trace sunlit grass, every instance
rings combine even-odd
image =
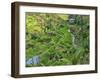
[[[34,57],[34,56],[38,56],[39,62],[38,64],[34,64],[34,62],[33,60],[33,64],[26,64],[27,67],[38,66],[49,66],[66,65],[70,65],[85,64],[89,64],[89,27],[88,29],[89,23],[89,16],[82,16],[82,17],[79,15],[74,15],[75,19],[75,21],[71,23],[69,22],[70,16],[69,14],[58,14],[34,13],[26,13],[26,62],[30,59]]]

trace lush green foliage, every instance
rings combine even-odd
[[[36,65],[32,64],[33,65],[25,65],[28,66],[49,66],[66,65],[71,65],[84,64],[88,64],[89,62],[89,16],[76,15],[60,14],[41,13],[40,13],[26,13],[26,61],[34,56],[39,56],[40,60],[40,63]],[[71,22],[70,23],[71,18],[75,20]]]

